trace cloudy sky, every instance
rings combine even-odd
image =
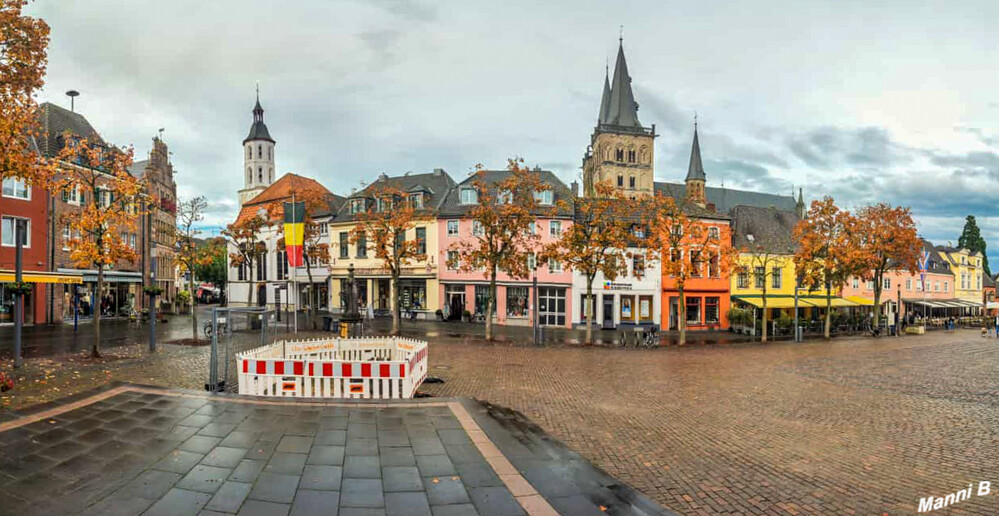
[[[80,90],[77,107],[105,138],[117,144],[133,144],[141,158],[159,127],[172,151],[180,196],[206,195],[211,203],[208,227],[231,221],[242,182],[242,141],[250,127],[255,83],[259,81],[266,122],[276,142],[277,171],[310,175],[341,195],[377,176],[444,168],[460,181],[476,163],[498,168],[514,155],[557,172],[567,182],[579,177],[581,157],[596,119],[606,60],[614,61],[620,25],[642,123],[657,125],[656,179],[681,181],[689,158],[692,113],[697,112],[708,184],[782,193],[802,186],[807,200],[829,194],[849,208],[880,200],[913,207],[923,235],[939,243],[958,240],[965,215],[975,214],[990,245],[991,263],[999,262],[999,91],[997,87],[999,3],[990,1],[851,0],[685,1],[521,1],[299,0],[294,2],[205,0],[37,0],[30,10],[52,25],[48,82],[41,99],[68,106],[67,89]]]

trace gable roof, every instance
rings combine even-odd
[[[444,169],[436,169],[431,172],[420,174],[407,174],[390,177],[383,174],[375,181],[360,191],[349,196],[339,208],[336,215],[337,222],[356,220],[354,214],[350,213],[350,200],[359,198],[370,199],[378,188],[388,187],[411,193],[423,191],[428,196],[424,200],[424,210],[436,212],[444,202],[455,183],[449,174]]]
[[[130,165],[126,168],[129,174],[138,179],[141,179],[144,175],[146,169],[151,160],[147,160],[135,161]]]
[[[567,186],[552,172],[535,168],[531,172],[539,174],[539,179],[543,184],[551,185],[553,193],[553,205],[556,209],[555,216],[568,217],[573,216],[575,197]],[[454,187],[448,195],[440,210],[440,215],[452,217],[466,215],[475,205],[461,204],[460,199],[460,193],[463,187],[471,187],[477,176],[474,172],[460,183]],[[481,170],[481,178],[491,187],[511,176],[512,172],[505,170]],[[560,206],[560,201],[566,201],[566,206]]]
[[[743,205],[761,207],[768,207],[773,206],[779,210],[794,211],[797,203],[792,196],[756,192],[718,187],[705,186],[705,195],[707,203],[714,205],[717,213],[723,214],[728,213],[734,206]],[[678,200],[685,198],[686,187],[684,184],[667,182],[654,182],[654,192],[670,196]]]
[[[98,133],[84,116],[56,105],[49,102],[40,103],[38,116],[40,128],[43,134],[36,142],[42,155],[52,158],[57,156],[62,147],[61,137],[67,132],[80,137],[91,139],[96,138],[98,142],[102,142]]]
[[[793,229],[799,220],[797,214],[791,211],[781,210],[774,207],[764,207],[739,205],[732,208],[730,213],[732,217],[732,244],[734,248],[754,250],[758,249],[775,254],[793,254],[796,248],[793,238]]]
[[[240,222],[258,215],[260,209],[265,209],[270,205],[292,200],[293,194],[304,193],[319,193],[330,198],[339,198],[341,202],[343,198],[332,193],[316,180],[291,173],[286,173],[271,185],[243,205],[237,217],[236,222]],[[283,205],[279,204],[275,208],[271,221],[283,219]],[[316,215],[325,210],[318,210],[309,215]]]

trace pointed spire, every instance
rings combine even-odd
[[[247,141],[256,140],[266,140],[273,143],[274,141],[269,132],[264,122],[264,110],[260,104],[259,95],[259,81],[256,88],[256,102],[253,111],[253,122],[249,134],[244,140],[244,145]]]
[[[598,123],[603,124],[608,123],[610,104],[611,91],[609,83],[609,66],[605,70],[605,79],[598,118]]]
[[[611,88],[609,112],[607,119],[608,124],[622,126],[641,127],[637,114],[638,106],[634,99],[631,84],[631,78],[628,72],[627,65],[623,49],[623,38],[619,42],[619,46]]]
[[[688,173],[686,177],[686,181],[689,181],[693,179],[704,181],[706,178],[703,168],[701,154],[699,146],[699,141],[697,129],[696,115],[695,114],[694,133],[692,147],[688,169]]]
[[[796,205],[796,213],[800,219],[805,218],[805,205],[803,199],[802,189],[799,187],[799,194],[798,199]]]

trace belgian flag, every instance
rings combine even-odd
[[[287,255],[287,259],[289,267],[300,267],[304,265],[303,256],[305,209],[305,202],[283,202],[284,214],[284,229],[285,247]]]

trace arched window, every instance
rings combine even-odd
[[[262,183],[263,181],[262,167],[258,167],[258,183]]]
[[[247,159],[252,159],[252,147],[248,146],[247,149]]]
[[[269,168],[269,182],[273,182],[273,167]]]
[[[253,182],[252,181],[252,170],[249,166],[247,169],[247,174],[246,179],[247,183]]]
[[[627,156],[629,164],[630,163],[635,163],[636,161],[636,151],[634,150],[628,150]]]
[[[262,158],[262,146],[258,144],[257,151],[257,153],[258,159]]]
[[[617,148],[615,152],[615,160],[618,161],[624,161],[624,150],[621,148]]]
[[[268,160],[271,160],[272,158],[272,147],[270,144],[268,147]]]

